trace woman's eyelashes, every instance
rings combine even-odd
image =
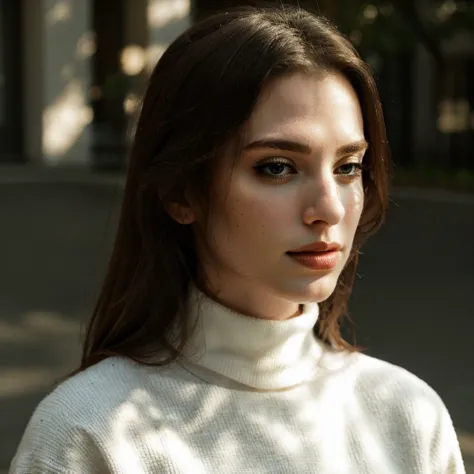
[[[363,164],[359,161],[352,161],[341,165],[336,168],[336,174],[347,177],[353,179],[357,179],[355,178],[361,177],[363,169]]]
[[[255,171],[259,176],[275,180],[281,180],[286,179],[299,173],[293,161],[282,157],[276,157],[274,158],[270,158],[258,163],[253,167]],[[361,158],[351,158],[351,160],[338,165],[334,170],[334,174],[352,180],[356,179],[362,176],[362,172],[364,168]]]
[[[283,179],[287,177],[297,173],[296,167],[293,162],[285,158],[275,157],[264,161],[257,164],[254,169],[258,175],[272,179]]]

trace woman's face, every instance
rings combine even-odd
[[[364,203],[361,166],[366,148],[362,115],[358,99],[349,82],[341,75],[332,73],[319,78],[298,74],[276,79],[265,88],[246,128],[245,145],[233,168],[233,157],[224,157],[217,172],[211,213],[206,223],[206,246],[198,237],[198,255],[209,286],[207,290],[227,306],[248,315],[270,319],[284,319],[297,314],[299,304],[307,302],[321,302],[330,296],[348,259]],[[324,243],[330,243],[335,249],[326,253],[292,253],[308,245],[317,244],[315,250],[323,251]]]

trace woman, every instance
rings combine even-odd
[[[381,107],[373,77],[351,45],[328,22],[297,8],[275,8],[242,8],[215,15],[189,29],[168,48],[153,72],[143,104],[131,157],[119,228],[106,280],[89,326],[80,369],[42,401],[30,421],[11,467],[11,473],[338,473],[464,473],[459,447],[449,414],[436,392],[407,371],[362,354],[341,338],[339,326],[350,293],[361,245],[380,225],[386,208],[389,160]]]

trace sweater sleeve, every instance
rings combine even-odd
[[[457,435],[454,428],[453,423],[448,411],[443,402],[439,398],[438,409],[438,414],[431,443],[431,454],[432,472],[435,474],[465,474],[465,470]]]
[[[413,446],[418,451],[419,459],[420,472],[426,472],[432,474],[466,474],[457,435],[449,412],[445,404],[437,392],[424,381],[413,379],[411,375],[413,384],[411,389],[407,389],[408,383],[399,390],[398,394],[402,403],[402,409],[399,414],[404,418]],[[405,382],[409,382],[410,378],[406,378]]]
[[[457,435],[449,412],[444,402],[438,393],[424,381],[408,371],[399,367],[372,359],[366,357],[364,361],[368,367],[363,379],[364,385],[358,386],[358,393],[366,394],[365,408],[376,417],[377,425],[383,427],[382,431],[390,448],[390,456],[400,472],[439,474],[466,474]]]
[[[109,470],[104,459],[92,438],[84,429],[72,422],[73,417],[69,416],[66,407],[46,399],[36,409],[29,422],[10,466],[9,474],[55,474],[78,473],[86,474],[101,473],[106,474]]]

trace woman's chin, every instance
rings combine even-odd
[[[288,299],[297,303],[320,303],[328,299],[334,291],[337,285],[338,275],[326,275],[318,280],[310,281],[296,281],[292,283],[290,288],[287,287],[285,292]]]

